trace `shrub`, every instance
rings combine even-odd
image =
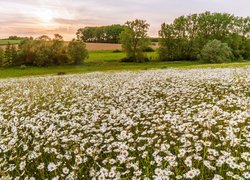
[[[121,50],[117,49],[112,52],[114,53],[118,53],[123,52]]]
[[[34,66],[47,66],[54,65],[77,64],[81,64],[87,56],[87,52],[85,44],[82,42],[76,41],[72,41],[67,45],[64,41],[62,36],[58,34],[54,34],[56,35],[52,41],[46,36],[42,36],[35,40],[26,39],[22,41],[19,46],[18,56],[17,57],[15,49],[7,51],[7,57],[16,57],[13,61],[15,66],[25,65]]]
[[[20,68],[22,70],[24,70],[28,67],[25,65],[21,65]]]
[[[132,58],[126,58],[128,57],[121,59],[121,62],[134,62],[134,59]]]
[[[83,42],[77,40],[73,40],[69,43],[68,48],[68,53],[71,60],[71,63],[74,64],[82,64],[85,58],[86,59],[88,56],[88,51],[86,49],[86,44]]]
[[[131,57],[127,58],[129,57],[124,57],[126,58],[121,59],[121,62],[135,62],[135,59]],[[143,61],[137,61],[137,63],[149,62],[151,60],[149,58],[145,57],[144,57]]]
[[[205,45],[201,51],[200,55],[197,57],[201,60],[207,63],[218,63],[229,62],[232,60],[233,56],[231,49],[230,49],[226,43],[222,43],[221,41],[217,40],[214,40],[210,41]]]
[[[147,47],[143,49],[143,52],[154,52],[155,50],[151,47]]]

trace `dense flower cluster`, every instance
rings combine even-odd
[[[211,179],[215,180],[226,179],[250,179],[250,68],[243,69],[207,69],[185,70],[158,70],[135,72],[103,73],[93,73],[82,75],[74,75],[59,77],[48,77],[0,80],[0,179],[102,179]]]

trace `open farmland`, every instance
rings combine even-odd
[[[71,75],[60,77],[47,77],[0,80],[0,177],[5,180],[9,177],[44,179],[89,179],[93,178],[106,179],[228,179],[250,179],[250,68],[242,68],[175,70],[158,70],[129,72],[103,72],[80,75]]]
[[[86,43],[86,49],[90,51],[94,51],[107,50],[120,50],[122,49],[121,44],[117,44],[103,43]]]
[[[103,43],[86,43],[86,48],[90,51],[94,51],[109,50],[121,50],[122,48],[121,44],[117,44]],[[156,44],[150,46],[155,49],[158,48],[158,45]]]
[[[7,45],[8,43],[11,44],[19,44],[20,42],[20,40],[0,40],[0,45]]]

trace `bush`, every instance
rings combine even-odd
[[[126,58],[121,59],[121,62],[135,62],[139,63],[148,62],[150,61],[150,59],[146,57],[144,57],[143,61],[136,61],[134,58],[130,57],[131,58],[126,57]]]
[[[118,49],[117,49],[112,52],[114,53],[121,53],[122,51]]]
[[[121,59],[121,62],[134,62],[134,59],[132,58],[126,58],[128,57]]]
[[[8,62],[13,62],[12,64],[15,66],[25,65],[30,66],[50,66],[54,65],[77,64],[81,64],[86,57],[88,56],[88,52],[87,52],[85,43],[78,41],[73,40],[68,44],[65,43],[62,36],[56,33],[53,40],[49,42],[49,37],[46,36],[42,36],[35,40],[28,39],[21,41],[19,47],[18,52],[13,48],[8,48],[5,52],[5,61],[8,60],[6,57],[10,57]]]
[[[78,65],[83,63],[84,59],[86,59],[88,56],[88,51],[86,49],[86,44],[80,41],[74,40],[73,40],[69,43],[68,48],[68,53],[72,64]]]
[[[28,67],[25,65],[21,65],[20,68],[22,70],[24,70]]]
[[[143,52],[154,52],[155,50],[151,47],[147,47],[143,49]]]
[[[205,45],[201,51],[200,55],[198,55],[198,58],[202,61],[206,62],[207,63],[218,63],[229,62],[232,60],[233,56],[231,49],[230,49],[226,43],[222,43],[221,41],[217,40],[214,40],[210,41]]]

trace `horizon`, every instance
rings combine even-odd
[[[123,24],[128,20],[132,20],[137,18],[146,20],[150,25],[149,35],[152,37],[157,37],[161,24],[165,22],[170,24],[176,18],[182,15],[186,15],[205,12],[205,11],[227,13],[237,16],[245,17],[249,16],[249,12],[250,2],[246,0],[239,0],[236,2],[233,0],[193,0],[182,2],[182,0],[173,1],[155,0],[156,1],[146,0],[142,2],[129,0],[122,0],[118,2],[113,2],[110,0],[97,0],[87,1],[73,0],[69,2],[65,0],[55,0],[51,2],[48,0],[22,0],[24,1],[14,0],[10,2],[0,2],[0,13],[1,17],[0,24],[0,39],[6,38],[13,35],[20,36],[28,36],[37,37],[44,34],[51,37],[57,33],[61,34],[66,41],[76,37],[75,33],[79,28],[83,28],[87,26],[99,26],[115,24]]]

